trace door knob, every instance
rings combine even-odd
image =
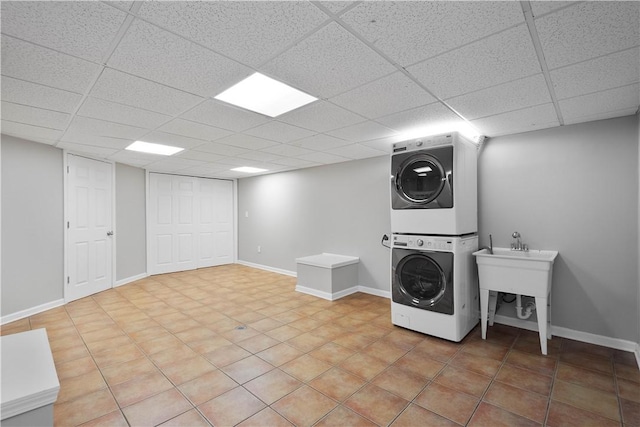
[[[114,232],[113,231],[109,231],[108,233],[107,231],[107,236],[113,236]]]

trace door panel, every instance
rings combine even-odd
[[[113,284],[112,251],[113,239],[107,234],[113,231],[112,212],[113,191],[112,186],[112,165],[101,161],[93,160],[69,154],[67,157],[68,171],[67,189],[68,235],[67,283],[65,289],[65,300],[72,301],[111,288]]]
[[[151,207],[149,228],[150,256],[150,275],[219,265],[233,262],[233,185],[231,181],[167,175],[151,173],[149,177],[150,190],[149,194]]]

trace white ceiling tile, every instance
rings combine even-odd
[[[437,96],[446,99],[454,96],[500,84],[509,81],[539,73],[541,68],[526,25],[516,27],[447,53],[409,68],[408,71]]]
[[[284,157],[273,161],[273,163],[281,165],[286,167],[297,168],[311,167],[321,165],[317,162],[313,162],[296,158]]]
[[[119,151],[118,149],[99,147],[94,146],[61,141],[57,144],[57,148],[64,149],[76,153],[81,154],[85,154],[101,158],[107,158],[113,155]]]
[[[107,68],[102,74],[91,91],[91,95],[97,98],[128,105],[169,115],[176,115],[190,108],[203,101],[203,98],[134,76]]]
[[[362,159],[366,158],[383,156],[388,154],[388,153],[371,148],[364,145],[358,144],[353,144],[341,147],[329,151],[330,154],[333,154],[351,159]]]
[[[524,18],[519,2],[484,2],[426,1],[422,2],[410,1],[403,2],[367,1],[360,4],[343,15],[342,19],[364,37],[391,58],[403,66],[407,66],[523,22]]]
[[[71,116],[69,114],[27,106],[2,101],[2,119],[20,123],[60,130],[64,130]]]
[[[281,144],[276,146],[265,148],[267,149],[261,150],[264,152],[278,155],[286,157],[295,157],[307,154],[313,153],[313,151],[311,150],[287,144]]]
[[[7,34],[76,56],[95,61],[100,61],[116,35],[127,14],[100,2],[74,2],[70,1],[58,2],[29,1],[19,2],[8,1],[1,4],[2,18],[2,33]]]
[[[207,141],[190,137],[158,131],[154,131],[143,136],[141,139],[146,142],[157,143],[174,146],[181,147],[186,149],[197,148],[207,143]]]
[[[307,137],[313,135],[315,132],[302,128],[278,121],[272,121],[267,123],[245,131],[244,133],[258,137],[280,142],[285,143]]]
[[[354,1],[319,1],[318,3],[328,9],[331,13],[336,14],[340,14],[343,10],[356,2]]]
[[[262,151],[249,151],[239,155],[236,157],[240,158],[253,161],[266,162],[273,162],[273,161],[282,159],[284,157],[273,154]]]
[[[552,102],[544,76],[541,73],[533,76],[485,89],[446,100],[449,105],[468,120],[494,115],[531,106]]]
[[[158,155],[148,154],[130,151],[126,150],[122,150],[108,157],[110,158],[108,159],[133,166],[139,167],[143,167],[149,164],[157,161],[161,157]]]
[[[7,36],[3,34],[2,41],[2,75],[12,77],[78,93],[83,93],[87,90],[101,68],[99,65]]]
[[[236,157],[224,157],[216,162],[216,164],[221,165],[227,165],[227,168],[242,166],[248,166],[254,162],[254,161],[249,160]]]
[[[530,1],[531,8],[533,13],[534,17],[539,17],[545,14],[572,4],[576,4],[579,2],[571,1]]]
[[[593,115],[580,116],[576,117],[571,117],[565,120],[565,125],[601,120],[609,119],[613,118],[629,116],[637,114],[638,109],[635,107],[633,108],[620,110],[610,111]]]
[[[354,124],[364,121],[364,118],[347,110],[325,101],[317,101],[306,106],[285,114],[277,118],[281,121],[318,132],[324,132]]]
[[[71,134],[76,133],[105,137],[128,139],[137,139],[148,132],[146,129],[91,118],[76,116],[72,121],[68,128],[68,132]]]
[[[127,32],[108,62],[109,66],[182,90],[205,97],[214,96],[253,73],[251,69],[173,34],[140,20],[134,20]]]
[[[154,129],[169,120],[171,116],[147,110],[116,103],[96,98],[87,97],[77,113],[80,116],[88,117],[96,119],[101,119],[113,122],[150,129]]]
[[[482,134],[492,137],[501,135],[525,132],[557,126],[560,126],[552,103],[526,108],[472,121],[471,124],[477,128]]]
[[[633,84],[631,85],[567,99],[559,101],[560,109],[564,118],[568,120],[572,121],[580,117],[601,115],[611,111],[637,109],[640,105],[640,84]]]
[[[328,132],[329,135],[353,142],[357,142],[380,138],[387,137],[396,134],[397,132],[372,121],[368,121]]]
[[[113,1],[104,1],[104,4],[105,3],[118,8],[126,11],[130,10],[134,3],[134,1],[126,1],[117,0]]]
[[[210,142],[197,147],[197,151],[212,153],[223,156],[236,156],[248,152],[249,150],[241,148],[214,142]]]
[[[40,108],[68,113],[72,113],[83,97],[78,94],[69,92],[64,90],[56,89],[32,83],[3,76],[1,80],[1,90],[2,100],[19,104],[27,105]]]
[[[351,159],[341,156],[339,156],[323,152],[313,152],[315,153],[306,154],[299,157],[300,159],[322,164],[329,164],[338,163],[348,161]]]
[[[230,106],[230,105],[211,100],[208,100],[203,103],[183,114],[181,117],[190,120],[237,132],[241,132],[248,129],[271,120],[265,116],[245,110]]]
[[[536,26],[546,61],[550,69],[559,67],[639,45],[640,36],[640,2],[628,1],[598,1],[596,2],[583,2],[577,5],[563,9],[535,20]]]
[[[330,99],[334,103],[368,118],[372,119],[434,102],[437,100],[409,78],[399,71],[390,75]]]
[[[140,16],[245,64],[256,66],[262,63],[293,43],[326,20],[327,16],[308,2],[279,2],[244,1],[240,2],[144,2],[139,12]]]
[[[210,141],[225,137],[233,134],[230,131],[223,129],[191,121],[180,119],[175,119],[160,127],[158,130],[174,134]]]
[[[134,139],[116,138],[92,135],[71,129],[69,129],[60,140],[64,142],[107,148],[107,149],[122,150],[134,142]]]
[[[161,159],[148,165],[148,169],[153,170],[157,170],[161,169],[165,171],[169,171],[172,172],[191,167],[202,166],[206,163],[205,162],[181,158],[172,156],[168,157],[164,157]]]
[[[631,49],[597,58],[554,70],[550,72],[552,82],[558,99],[562,99],[631,84],[640,80],[640,48]]]
[[[328,98],[349,90],[395,71],[395,68],[350,33],[336,23],[332,22],[260,68],[270,76],[317,97]]]
[[[200,176],[211,176],[211,175],[224,170],[228,170],[227,166],[223,168],[215,165],[208,164],[204,164],[204,165],[188,167],[189,168],[181,169],[180,172],[182,174]]]
[[[26,124],[22,123],[18,123],[6,120],[3,118],[1,121],[1,125],[2,133],[27,139],[35,140],[40,142],[40,140],[46,141],[51,144],[61,137],[63,132],[60,130]]]
[[[435,103],[426,106],[415,108],[414,109],[380,118],[377,121],[388,127],[401,133],[411,133],[418,129],[426,128],[432,126],[441,126],[449,124],[453,126],[463,121],[441,103]]]
[[[317,151],[324,151],[339,147],[350,144],[350,142],[329,135],[323,134],[317,134],[307,138],[300,139],[290,144],[294,146],[300,147]]]
[[[280,144],[277,142],[256,137],[250,135],[240,134],[235,134],[218,140],[216,142],[227,145],[253,150],[258,150]]]
[[[202,162],[214,162],[226,156],[217,154],[200,151],[192,150],[185,150],[180,152],[175,155],[176,158],[181,158],[193,160],[198,160]]]

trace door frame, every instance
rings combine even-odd
[[[63,233],[64,237],[63,296],[65,304],[70,302],[67,287],[69,279],[69,272],[68,268],[69,260],[69,230],[66,225],[69,220],[69,197],[68,156],[72,155],[95,161],[105,163],[111,165],[111,176],[112,185],[111,204],[111,229],[115,231],[112,237],[111,260],[111,278],[110,289],[114,288],[116,277],[116,248],[117,244],[116,221],[116,190],[115,162],[108,160],[95,158],[87,155],[81,154],[65,149],[63,152],[63,196],[64,200],[63,207]]]
[[[216,178],[193,175],[187,175],[183,174],[152,171],[145,169],[145,212],[146,254],[146,266],[147,276],[151,276],[152,267],[151,263],[150,232],[151,213],[150,206],[150,173],[177,176],[181,176],[204,179],[214,179],[232,182],[232,213],[233,223],[232,227],[233,233],[233,239],[232,262],[233,264],[237,263],[238,257],[238,218],[237,214],[238,210],[238,187],[237,179],[225,178]]]

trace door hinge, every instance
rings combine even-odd
[[[68,275],[67,280],[67,284],[71,283],[70,282],[70,278]]]
[[[67,166],[67,171],[68,175],[70,171],[70,167],[68,166]]]
[[[68,220],[67,222],[67,229],[71,228],[70,227],[70,224]]]

